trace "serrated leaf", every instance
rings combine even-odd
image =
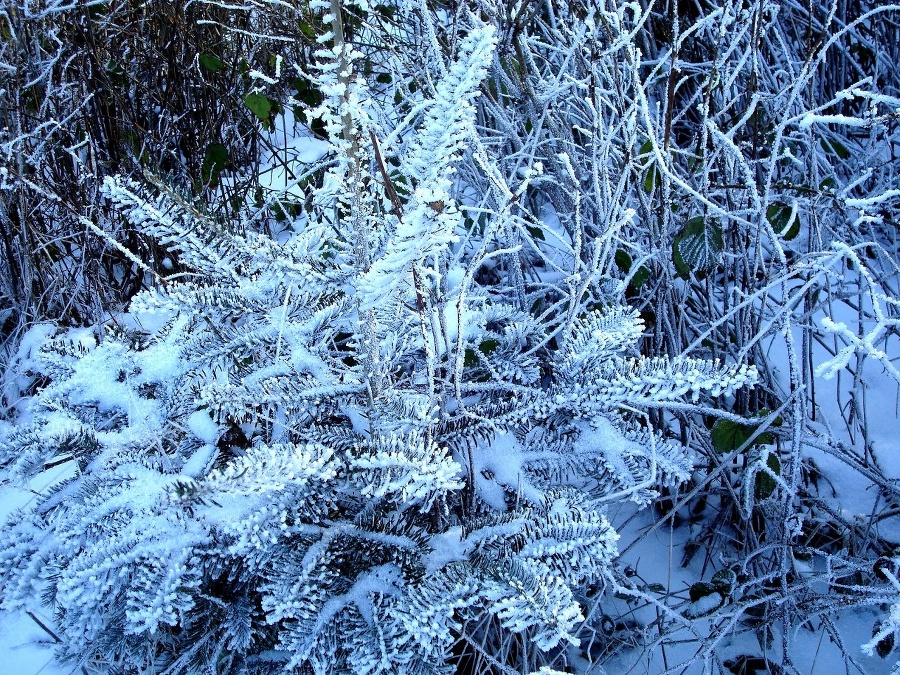
[[[680,256],[684,266],[696,272],[709,271],[716,267],[724,249],[724,243],[722,230],[716,219],[706,219],[702,217],[696,217],[688,220],[680,233],[675,239],[673,252],[677,252]]]
[[[731,420],[724,419],[720,419],[715,422],[711,432],[711,439],[714,449],[721,454],[726,454],[733,451],[745,443],[750,434],[747,426],[738,423]]]
[[[254,114],[261,121],[265,123],[269,121],[272,108],[272,101],[264,95],[259,93],[249,93],[244,98],[244,103]]]

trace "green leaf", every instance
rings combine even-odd
[[[639,290],[650,277],[650,272],[645,266],[641,266],[632,278],[631,284],[635,290]]]
[[[770,426],[775,427],[780,427],[784,424],[784,419],[782,416],[778,416],[772,421]],[[762,418],[768,417],[772,411],[767,408],[762,408],[757,412],[757,417]]]
[[[691,602],[695,602],[716,592],[716,589],[711,585],[704,582],[699,582],[692,584],[689,591],[689,595]]]
[[[718,419],[714,425],[711,432],[711,438],[714,449],[721,454],[725,454],[730,452],[741,446],[749,438],[748,427],[730,420],[722,419]]]
[[[320,90],[313,85],[309,80],[300,77],[296,77],[291,80],[292,87],[296,90],[295,98],[310,107],[317,107],[325,97]]]
[[[827,193],[833,193],[837,186],[836,182],[832,177],[828,177],[820,182],[819,189]]]
[[[658,171],[655,166],[651,166],[647,171],[643,186],[646,193],[648,194],[652,193],[655,187],[659,186],[661,182]]]
[[[698,154],[689,156],[687,162],[687,168],[693,175],[701,172],[704,166],[705,154],[701,149]]]
[[[396,11],[396,8],[388,6],[381,4],[374,6],[374,11],[386,18],[392,20]]]
[[[777,486],[776,480],[765,471],[758,471],[755,476],[754,495],[757,500],[762,500],[767,498],[772,495]],[[781,466],[780,461],[774,453],[769,453],[766,463],[767,467],[776,475],[780,475],[781,471]]]
[[[309,23],[301,22],[299,26],[301,32],[307,37],[311,39],[315,39],[316,35],[315,31]]]
[[[738,423],[731,420],[718,419],[711,430],[711,438],[714,449],[721,454],[729,453],[743,445],[754,433],[754,427]],[[762,432],[755,440],[754,445],[764,444],[769,445],[774,443],[774,438],[769,432]]]
[[[201,168],[201,177],[203,182],[215,185],[218,181],[219,174],[229,164],[229,155],[228,150],[224,145],[217,143],[212,143],[207,146]]]
[[[546,240],[544,234],[541,228],[536,226],[526,226],[527,231],[536,239],[542,241]]]
[[[731,595],[736,579],[736,574],[731,570],[726,568],[718,571],[713,575],[711,582],[716,589],[725,596]]]
[[[624,249],[618,249],[614,256],[614,262],[620,270],[626,274],[630,272],[632,264],[632,258]]]
[[[201,53],[198,58],[201,66],[210,72],[214,73],[224,68],[225,63],[215,55],[210,53]]]
[[[106,73],[109,78],[110,83],[121,86],[125,84],[127,80],[125,69],[121,63],[110,59],[105,66]]]
[[[297,202],[286,201],[282,202],[276,201],[271,208],[274,217],[276,221],[281,222],[294,218],[302,212],[302,205]]]
[[[672,259],[678,275],[686,280],[690,275],[690,268],[685,262],[678,248],[678,236],[673,240],[672,247]]]
[[[91,19],[96,20],[109,14],[109,5],[106,3],[101,3],[97,4],[88,4],[88,15]],[[6,22],[2,22],[0,25],[0,40],[11,40],[12,36]]]
[[[800,233],[800,225],[799,218],[795,218],[791,221],[792,208],[783,202],[776,202],[767,207],[766,218],[772,227],[781,237],[787,241],[795,239]]]
[[[630,255],[623,249],[618,249],[614,256],[614,261],[616,265],[623,273],[628,274],[631,272],[633,261]],[[630,282],[630,286],[635,290],[640,289],[650,276],[650,272],[645,266],[641,266],[634,274]]]
[[[469,367],[473,367],[478,365],[479,361],[477,356],[474,350],[466,348],[464,355],[464,366]]]
[[[661,183],[659,172],[655,166],[651,165],[646,171],[644,178],[643,188],[648,195]],[[651,140],[646,140],[641,146],[638,153],[638,158],[646,158],[651,156],[653,152],[653,144]]]
[[[876,644],[876,653],[882,658],[887,658],[893,650],[895,643],[894,634],[890,633]]]
[[[273,107],[271,100],[264,95],[259,93],[249,93],[244,98],[244,103],[254,114],[258,118],[264,123],[268,123],[270,119],[270,115]]]
[[[822,137],[820,143],[824,151],[828,154],[836,155],[839,159],[846,159],[850,157],[850,151],[842,144],[836,140],[828,140]]]
[[[392,76],[387,73],[381,73],[375,77],[376,82],[383,84],[388,84],[392,82]]]
[[[681,274],[684,267],[695,272],[705,272],[714,269],[718,263],[724,248],[723,232],[717,220],[700,217],[689,219],[673,243],[673,261]],[[678,256],[682,265],[679,264]]]
[[[893,631],[879,641],[876,645],[875,650],[879,657],[883,658],[887,658],[893,650],[895,645],[895,637]],[[873,637],[879,633],[884,627],[880,621],[877,621],[874,626],[872,631]]]
[[[490,339],[486,339],[479,344],[479,349],[483,354],[488,355],[495,351],[499,344],[498,340]]]

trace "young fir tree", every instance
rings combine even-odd
[[[321,121],[331,141],[331,160],[304,213],[276,238],[257,227],[272,212],[247,203],[237,225],[220,222],[155,178],[107,180],[104,193],[131,225],[160,242],[183,271],[139,294],[113,328],[60,331],[44,324],[33,329],[14,362],[6,396],[21,399],[0,432],[0,462],[21,478],[67,460],[76,469],[50,493],[8,522],[0,539],[0,573],[5,608],[23,607],[37,591],[56,615],[62,657],[83,664],[108,664],[125,673],[451,673],[459,650],[480,648],[523,672],[565,659],[565,647],[578,643],[584,593],[615,587],[616,534],[604,514],[604,503],[627,498],[646,505],[658,487],[684,480],[690,469],[688,450],[651,430],[642,411],[692,398],[725,395],[756,380],[755,369],[681,358],[640,358],[634,348],[644,329],[638,314],[595,283],[584,284],[583,261],[574,261],[565,301],[546,311],[513,264],[521,247],[510,243],[512,198],[481,224],[466,217],[468,184],[454,173],[464,160],[490,174],[473,104],[496,54],[496,30],[474,15],[461,15],[450,61],[427,15],[401,5],[395,9],[425,37],[380,65],[400,70],[403,59],[419,60],[430,88],[409,93],[408,114],[389,116],[376,89],[356,74],[362,57],[345,38],[340,11],[333,3],[315,2],[327,30],[311,82],[325,97],[307,116]]]

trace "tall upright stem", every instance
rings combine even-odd
[[[349,109],[351,89],[351,67],[345,42],[340,0],[330,0],[331,28],[333,35],[334,45],[338,58],[338,81],[342,86],[343,109],[342,114],[342,134],[347,147],[347,155],[349,162],[349,170],[348,181],[353,190],[353,203],[350,216],[352,220],[354,254],[358,277],[369,271],[370,261],[368,248],[369,236],[368,226],[363,205],[363,158],[360,143],[360,132]],[[363,337],[363,366],[370,395],[373,399],[380,395],[382,388],[381,378],[378,373],[378,348],[375,328],[377,320],[374,310],[358,311]]]

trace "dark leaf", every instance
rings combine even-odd
[[[800,232],[800,223],[797,217],[791,220],[792,210],[790,206],[782,202],[775,202],[769,206],[766,213],[766,217],[772,227],[781,237],[787,241],[792,240],[798,236]]]
[[[272,109],[272,101],[264,95],[259,93],[249,93],[244,98],[244,103],[254,114],[261,121],[265,123],[269,122]]]
[[[202,67],[210,72],[214,73],[224,68],[225,63],[215,55],[210,53],[201,53],[198,58],[199,62]]]
[[[756,499],[761,500],[766,499],[773,494],[777,486],[776,480],[766,471],[759,471],[755,476],[754,495]],[[780,475],[781,466],[780,461],[774,453],[770,453],[766,462],[767,467],[776,475]]]

